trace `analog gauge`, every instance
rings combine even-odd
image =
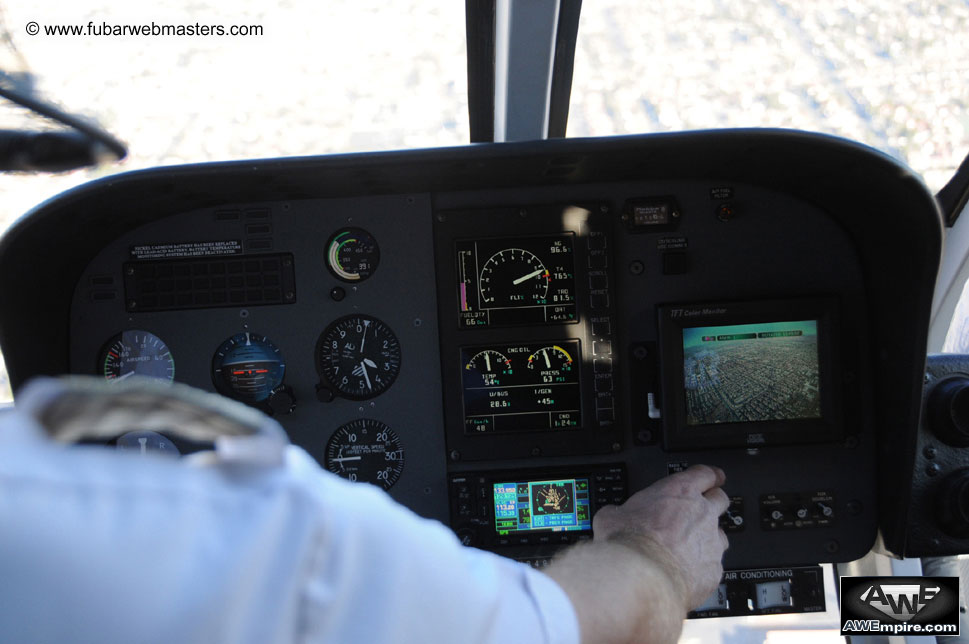
[[[225,341],[217,350],[213,358],[212,375],[214,385],[220,393],[244,402],[252,403],[264,401],[282,384],[285,372],[284,360],[279,350],[266,336],[245,332],[236,334]]]
[[[573,363],[573,358],[566,350],[557,345],[543,347],[529,356],[527,366],[528,369],[537,370],[541,372],[552,372],[571,371]]]
[[[117,382],[136,375],[170,381],[174,380],[174,360],[168,347],[161,339],[149,332],[141,330],[128,330],[109,339],[102,349],[98,363],[98,370],[108,382]]]
[[[327,266],[338,279],[348,282],[360,282],[370,277],[377,268],[379,261],[379,248],[374,237],[361,228],[351,227],[339,230],[331,239],[328,245],[326,255]]]
[[[401,353],[398,339],[390,328],[378,319],[365,315],[350,315],[337,320],[327,327],[317,344],[318,365],[324,381],[319,387],[329,389],[333,395],[338,394],[351,399],[366,399],[378,395],[391,386],[399,373],[401,362]]]
[[[518,248],[503,249],[491,256],[480,271],[479,283],[484,308],[542,306],[546,304],[550,277],[550,273],[538,257],[529,251]]]
[[[512,364],[509,358],[500,352],[490,349],[485,349],[474,355],[465,366],[465,370],[470,373],[477,372],[481,376],[484,386],[496,386],[501,384],[502,376],[513,374]]]
[[[397,481],[402,472],[404,464],[404,452],[397,434],[384,423],[370,419],[358,419],[345,424],[337,429],[327,444],[325,465],[328,470],[351,481],[372,483],[380,486],[387,490]]]
[[[173,442],[165,436],[153,431],[146,430],[128,432],[116,439],[116,449],[123,451],[131,451],[145,455],[149,453],[176,456],[181,454]]]

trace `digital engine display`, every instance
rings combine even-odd
[[[564,531],[590,531],[592,527],[588,478],[494,483],[495,528],[499,535],[539,531],[559,532]]]
[[[581,422],[581,402],[579,378],[580,347],[577,340],[481,347],[466,347],[461,349],[464,420],[466,433],[554,430],[579,426]]]
[[[686,328],[682,330],[687,425],[701,425],[776,420],[817,419],[822,417],[819,366],[818,320],[797,321]]]
[[[461,328],[492,326],[571,323],[577,321],[575,296],[574,255],[574,233],[564,233],[555,235],[461,241],[457,243],[459,322]]]

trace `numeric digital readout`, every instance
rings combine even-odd
[[[465,429],[467,433],[554,430],[575,427],[581,425],[581,403],[579,379],[579,342],[575,340],[483,347],[467,347],[461,349],[463,394]]]

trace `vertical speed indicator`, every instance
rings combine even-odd
[[[357,419],[340,426],[334,433],[327,445],[325,464],[329,471],[354,482],[366,482],[381,486],[386,491],[398,480],[403,470],[404,462],[404,452],[399,437],[390,427],[379,421],[371,419]]]

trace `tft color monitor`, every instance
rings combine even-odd
[[[818,320],[800,320],[719,326],[683,327],[683,369],[686,411],[686,424],[690,426],[780,420],[819,419],[822,415],[820,380]]]

